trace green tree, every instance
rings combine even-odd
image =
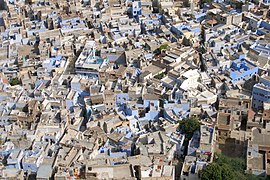
[[[216,152],[215,157],[215,162],[220,165],[227,165],[231,168],[238,172],[244,173],[245,171],[246,166],[245,164],[245,160],[242,158],[233,158],[225,156],[226,155],[218,154]]]
[[[207,4],[213,3],[213,0],[202,0],[202,3],[209,3]]]
[[[264,179],[264,178],[249,174],[246,174],[245,171],[246,167],[245,160],[241,158],[233,158],[220,154],[215,154],[214,162],[206,167],[206,169],[201,172],[200,172],[202,180],[207,180],[218,179],[219,177],[219,169],[220,171],[222,180],[235,180],[239,179],[248,180],[260,180]]]
[[[193,135],[194,132],[198,130],[199,130],[200,126],[200,123],[197,118],[186,118],[180,121],[179,122],[179,129],[185,134],[187,139],[191,139]]]
[[[225,164],[221,166],[221,172],[222,180],[236,180],[236,178],[235,173],[229,165]]]
[[[169,44],[164,44],[160,46],[159,49],[161,52],[163,49],[167,49],[168,45]]]
[[[208,165],[205,170],[201,173],[201,179],[204,180],[222,180],[222,171],[221,167],[217,164],[215,163],[211,163],[213,164]]]
[[[20,84],[20,82],[18,78],[12,78],[12,80],[11,78],[9,82],[11,86],[18,85]]]
[[[166,74],[167,73],[163,72],[162,73],[155,75],[154,78],[159,79],[159,80],[163,78]]]

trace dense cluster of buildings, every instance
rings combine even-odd
[[[215,152],[245,158],[247,165],[246,172],[265,177],[270,174],[270,78],[269,74],[270,62],[270,0],[256,0],[252,1],[230,0],[201,1],[193,0],[106,0],[102,1],[90,0],[0,0],[0,179],[18,178],[35,179],[163,179],[198,179],[200,174],[213,159]],[[201,124],[190,140],[179,128],[178,121],[191,117],[198,118]]]

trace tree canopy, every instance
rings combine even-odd
[[[11,78],[9,82],[11,86],[18,85],[20,84],[20,82],[18,78],[12,78],[12,80]]]
[[[215,154],[215,157],[214,162],[207,166],[205,170],[204,170],[200,173],[201,177],[202,180],[235,180],[240,179],[255,180],[259,180],[262,178],[249,174],[245,174],[246,164],[245,165],[245,160],[241,158],[233,158],[220,154]]]
[[[164,44],[160,46],[159,49],[161,52],[164,48],[165,50],[168,46],[168,44]]]
[[[163,78],[166,74],[167,73],[163,72],[159,74],[158,73],[155,77],[154,75],[154,78],[159,79],[159,80]]]
[[[200,126],[200,123],[197,118],[186,118],[180,121],[179,122],[179,128],[182,132],[183,133],[186,135],[187,139],[191,139],[193,135],[194,132],[198,130],[199,130]]]
[[[212,1],[214,0],[202,0],[202,3],[209,3],[209,4],[214,2]]]
[[[202,172],[201,177],[202,180],[222,180],[222,171],[221,167],[217,164],[215,163],[211,163],[213,164],[208,165],[206,169]]]

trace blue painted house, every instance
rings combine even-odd
[[[265,102],[270,103],[270,80],[268,76],[264,76],[266,77],[261,77],[259,83],[254,85],[252,93],[252,107],[255,109],[263,109],[263,103]]]
[[[146,108],[145,119],[152,120],[157,120],[159,116],[159,100],[158,96],[151,94],[148,94],[144,95],[143,99],[143,103],[145,110]]]
[[[189,103],[184,103],[180,104],[174,103],[167,103],[169,104],[164,104],[164,109],[163,114],[164,118],[165,118],[173,122],[175,122],[184,118],[187,118],[189,114],[190,107]]]
[[[132,2],[132,13],[133,17],[137,16],[142,14],[142,10],[141,1],[136,1]]]
[[[226,68],[226,72],[232,80],[233,85],[234,84],[238,84],[236,83],[242,82],[250,78],[254,75],[258,73],[258,67],[254,64],[247,60],[242,57],[244,56],[240,56],[239,59],[233,61],[230,68]]]

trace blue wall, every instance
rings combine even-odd
[[[254,75],[258,73],[258,67],[256,67],[256,65],[244,59],[238,59],[234,61],[233,62],[230,69],[226,69],[228,70],[230,74],[230,78],[232,79],[233,84],[237,83],[239,81],[251,78]]]
[[[257,108],[261,109],[263,107],[263,103],[266,102],[270,102],[270,89],[269,87],[262,84],[257,84],[253,87],[252,98],[252,106],[253,108]],[[262,86],[263,88],[259,87]]]

